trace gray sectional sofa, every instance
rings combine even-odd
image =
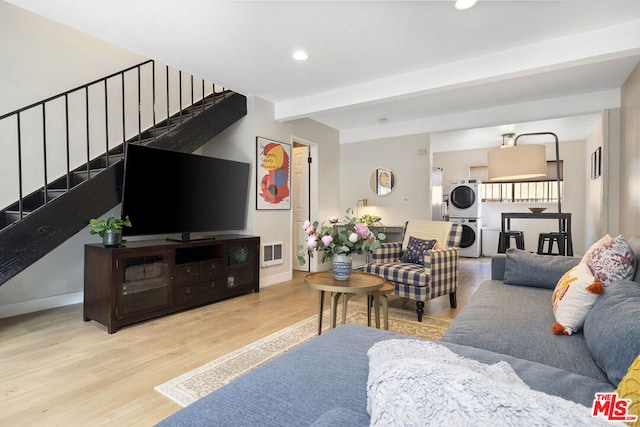
[[[458,315],[440,343],[460,356],[488,364],[506,361],[530,389],[556,396],[591,407],[596,392],[612,392],[640,350],[640,268],[636,269],[634,280],[622,280],[608,287],[598,299],[588,315],[583,329],[569,336],[552,335],[551,327],[555,320],[551,308],[551,295],[556,282],[564,272],[579,262],[578,258],[540,256],[517,251],[492,257],[492,278],[483,283]],[[250,425],[273,426],[350,426],[369,425],[370,418],[367,412],[367,384],[369,372],[368,350],[376,343],[385,340],[410,338],[396,333],[353,325],[344,325],[318,337],[208,395],[161,422],[161,426],[243,426]],[[640,265],[640,236],[628,241],[636,254],[636,265]],[[561,423],[566,425],[577,424],[565,419]]]

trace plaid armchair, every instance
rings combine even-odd
[[[436,221],[412,220],[406,223],[402,243],[384,243],[372,253],[371,262],[364,267],[364,271],[384,277],[388,281],[393,283],[395,288],[394,293],[398,296],[416,300],[418,321],[422,321],[424,310],[424,301],[443,295],[449,294],[451,308],[457,308],[456,293],[458,282],[459,258],[459,247],[462,236],[462,225],[448,222]],[[411,236],[428,240],[437,240],[437,247],[425,252],[423,258],[423,265],[402,262],[401,258]]]

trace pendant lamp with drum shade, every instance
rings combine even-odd
[[[507,133],[502,135],[503,143],[500,148],[488,152],[488,173],[489,181],[511,181],[535,178],[547,175],[546,151],[544,145],[517,145],[517,139],[514,133]]]
[[[542,145],[525,145],[519,146],[516,145],[503,147],[488,152],[488,167],[489,181],[509,181],[527,179],[546,176],[547,170],[545,147]]]

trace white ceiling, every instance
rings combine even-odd
[[[466,11],[455,10],[453,0],[426,1],[306,1],[110,0],[104,3],[81,0],[8,0],[14,4],[67,25],[250,96],[257,96],[274,102],[278,121],[307,117],[338,129],[342,143],[420,133],[433,132],[434,151],[497,145],[505,131],[522,132],[553,131],[563,140],[585,139],[592,130],[601,110],[620,106],[620,86],[640,60],[640,0],[479,0],[476,6]],[[293,61],[290,53],[301,48],[310,54],[307,62]]]

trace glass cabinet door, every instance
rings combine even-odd
[[[228,247],[228,264],[226,284],[226,292],[228,296],[239,292],[244,292],[251,287],[254,282],[254,259],[257,255],[252,245],[243,243],[241,244],[230,244]]]
[[[128,257],[124,256],[117,261],[119,270],[118,302],[117,317],[120,318],[139,314],[149,310],[156,310],[170,305],[170,281],[169,268],[171,256],[169,252],[157,252],[152,254]]]

